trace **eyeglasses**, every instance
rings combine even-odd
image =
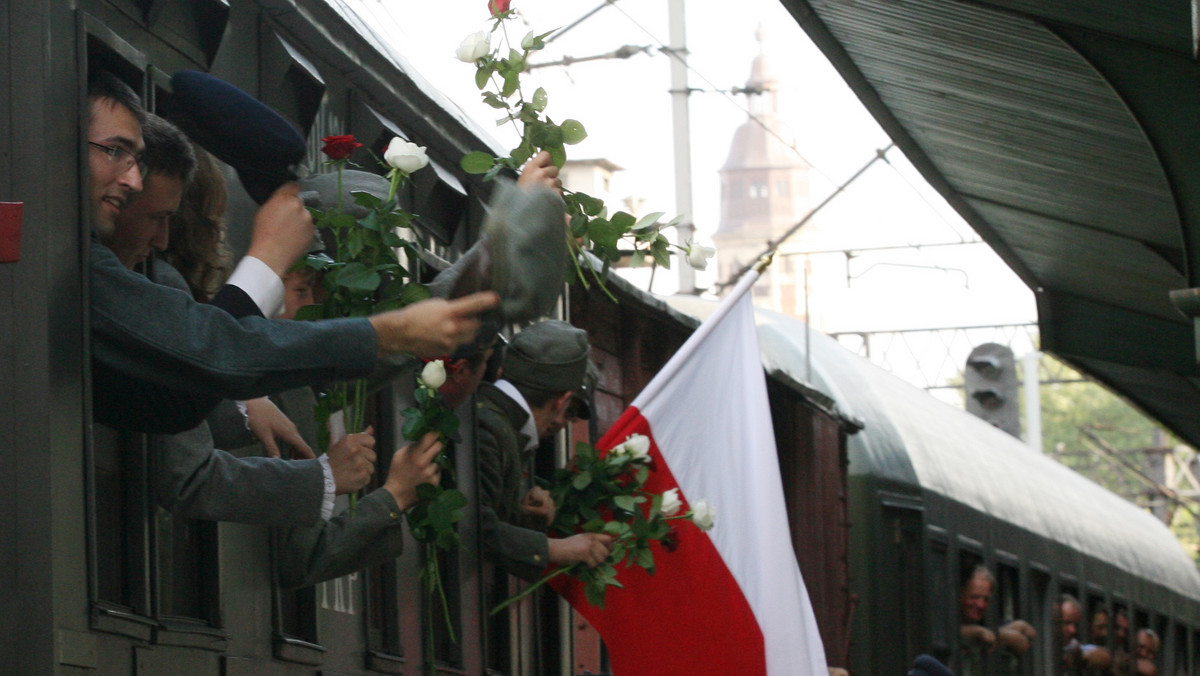
[[[110,146],[94,142],[88,141],[89,145],[99,150],[107,157],[108,161],[121,167],[122,172],[128,171],[132,167],[137,166],[140,173],[144,175],[146,171],[146,167],[144,159],[139,155],[135,155],[127,149],[116,146]]]

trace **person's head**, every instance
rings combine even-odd
[[[1114,641],[1117,647],[1126,648],[1128,644],[1129,631],[1129,619],[1124,610],[1118,609],[1114,615],[1114,626],[1113,631],[1114,637]]]
[[[171,219],[169,242],[162,258],[183,274],[196,300],[206,301],[218,290],[231,268],[231,254],[224,241],[224,220],[228,194],[224,178],[212,156],[197,145],[192,144],[197,167],[193,179],[187,184],[178,210]]]
[[[985,566],[979,565],[974,568],[960,590],[960,619],[963,624],[978,624],[983,621],[995,583],[993,575]]]
[[[463,357],[452,357],[446,364],[446,381],[439,390],[447,404],[451,407],[456,407],[468,399],[478,388],[486,371],[487,363],[493,352],[492,347]]]
[[[88,187],[88,198],[92,224],[99,235],[109,238],[115,229],[117,217],[129,198],[142,190],[141,158],[144,148],[141,126],[145,116],[140,100],[130,87],[109,73],[99,72],[89,78],[87,99]]]
[[[539,437],[545,438],[564,428],[570,421],[572,394],[582,386],[587,371],[589,350],[586,332],[562,321],[547,320],[526,328],[514,337],[505,352],[502,369],[503,378],[511,382],[524,397],[532,412]]]
[[[1108,635],[1109,616],[1107,610],[1103,609],[1099,609],[1092,613],[1090,622],[1088,639],[1090,643],[1101,645],[1106,643]]]
[[[282,279],[284,288],[284,310],[277,318],[290,320],[295,318],[297,311],[304,306],[316,303],[315,297],[317,284],[316,273],[313,269],[303,268],[290,271],[284,275]]]
[[[1054,608],[1054,616],[1059,628],[1062,641],[1065,644],[1078,637],[1078,627],[1082,619],[1082,612],[1080,603],[1075,597],[1069,594],[1062,594]]]
[[[1156,657],[1160,646],[1160,640],[1156,632],[1148,628],[1141,628],[1136,634],[1134,651],[1136,658],[1152,660]]]
[[[142,129],[145,146],[143,158],[145,165],[142,191],[130,197],[118,215],[113,233],[103,238],[125,266],[131,268],[147,259],[152,251],[164,251],[169,243],[171,217],[179,208],[186,187],[191,181],[196,169],[196,157],[190,142],[182,132],[164,119],[152,114],[146,114]]]

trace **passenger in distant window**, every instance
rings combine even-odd
[[[1107,610],[1102,607],[1093,612],[1089,626],[1088,643],[1080,645],[1080,653],[1084,667],[1084,673],[1093,674],[1109,673],[1112,666],[1112,654],[1106,646],[1108,641],[1109,615]]]
[[[1063,593],[1052,608],[1054,619],[1058,628],[1062,651],[1058,667],[1058,674],[1079,674],[1086,675],[1106,673],[1111,665],[1111,653],[1106,649],[1091,646],[1086,648],[1079,640],[1079,625],[1083,619],[1082,606],[1074,595]]]
[[[1158,670],[1156,663],[1156,658],[1161,646],[1161,641],[1156,632],[1149,628],[1142,628],[1136,633],[1134,655],[1136,659],[1136,673],[1140,676],[1157,676]]]
[[[983,625],[995,583],[995,578],[986,566],[978,565],[972,571],[960,590],[960,641],[961,663],[959,670],[960,676],[970,676],[984,674],[1005,674],[1016,673],[1019,669],[1019,657],[1029,650],[1036,633],[1029,623],[1019,619],[1009,621],[994,633]]]
[[[1115,676],[1132,676],[1136,669],[1136,662],[1129,645],[1129,628],[1130,624],[1128,616],[1124,610],[1118,608],[1114,614],[1113,643],[1113,662],[1112,671]]]

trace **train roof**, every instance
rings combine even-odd
[[[770,311],[755,310],[760,344],[766,371],[780,371],[827,395],[841,415],[862,421],[865,429],[849,438],[850,475],[867,475],[917,486],[1152,581],[1192,598],[1200,599],[1200,573],[1167,527],[1152,515],[980,419],[943,402],[874,365],[817,330],[808,334],[805,322]],[[703,318],[716,304],[693,298],[671,298],[670,304],[680,310]],[[811,360],[806,354],[805,345],[811,346]]]

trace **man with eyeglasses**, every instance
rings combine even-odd
[[[116,256],[94,236],[91,243],[91,289],[93,380],[97,421],[119,429],[165,433],[179,432],[197,426],[221,398],[245,399],[306,384],[365,376],[371,372],[378,357],[405,353],[429,357],[450,353],[458,345],[472,339],[479,326],[477,315],[500,302],[493,292],[476,293],[456,300],[431,299],[408,307],[363,318],[317,322],[274,322],[257,315],[236,319],[220,309],[197,303],[186,294],[159,286],[124,267]],[[130,197],[143,189],[138,157],[143,151],[141,102],[129,87],[109,74],[100,74],[89,81],[87,130],[89,179],[88,191],[93,227],[98,236],[112,236],[117,216]],[[299,199],[295,183],[280,188],[261,208],[255,219],[255,233],[267,233],[272,253],[288,259],[283,269],[302,254],[308,242],[293,243],[268,236],[273,232],[312,231],[312,221]],[[278,273],[277,262],[262,261]]]

